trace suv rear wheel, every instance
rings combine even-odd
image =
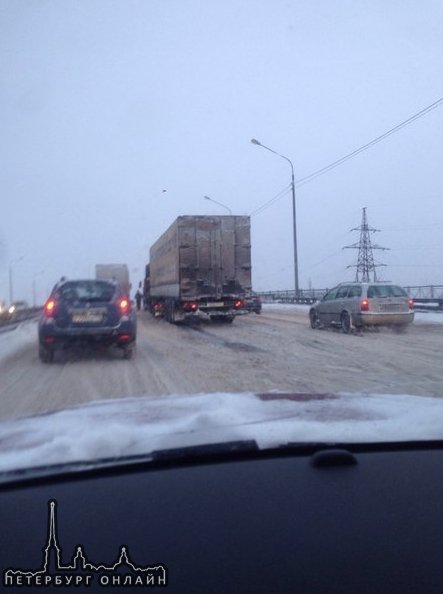
[[[49,363],[53,361],[54,357],[54,350],[41,345],[40,344],[39,351],[39,357],[41,361],[45,363]]]

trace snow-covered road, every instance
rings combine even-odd
[[[441,314],[418,314],[416,322],[402,336],[384,328],[378,333],[367,331],[362,336],[344,335],[335,330],[310,330],[305,309],[289,306],[265,306],[262,315],[241,316],[231,325],[204,323],[194,326],[176,326],[152,318],[145,312],[140,313],[137,352],[133,360],[122,360],[120,351],[81,352],[67,351],[59,354],[52,365],[42,364],[38,358],[35,324],[28,324],[0,339],[0,419],[59,409],[99,399],[211,392],[337,392],[409,394],[443,396],[443,368],[442,363],[443,325],[432,318]]]

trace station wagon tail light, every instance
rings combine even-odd
[[[44,312],[47,317],[51,317],[54,313],[55,312],[56,304],[54,300],[53,299],[49,299],[46,303],[44,307]]]
[[[129,299],[125,298],[121,298],[119,302],[119,306],[120,312],[124,315],[128,314],[130,310],[130,303]]]
[[[369,309],[369,301],[366,299],[362,299],[360,302],[360,310],[363,311],[368,311]]]
[[[410,299],[409,297],[408,302],[409,309],[414,309],[414,301],[411,297]]]
[[[242,308],[244,305],[244,301],[239,299],[234,302],[234,308],[237,309]]]

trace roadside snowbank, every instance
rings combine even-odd
[[[297,310],[306,312],[306,316],[311,306],[306,304],[269,303],[263,303],[262,306],[264,310],[284,310],[288,311]],[[443,312],[440,313],[431,311],[429,312],[419,312],[415,311],[414,322],[425,323],[443,323]]]
[[[0,333],[0,360],[6,359],[34,343],[37,343],[37,321],[28,321],[26,322],[22,322],[16,329]]]

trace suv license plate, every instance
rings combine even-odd
[[[74,314],[72,315],[72,319],[73,323],[94,323],[101,322],[103,318],[102,314],[101,314],[90,312],[86,313],[82,313]]]

